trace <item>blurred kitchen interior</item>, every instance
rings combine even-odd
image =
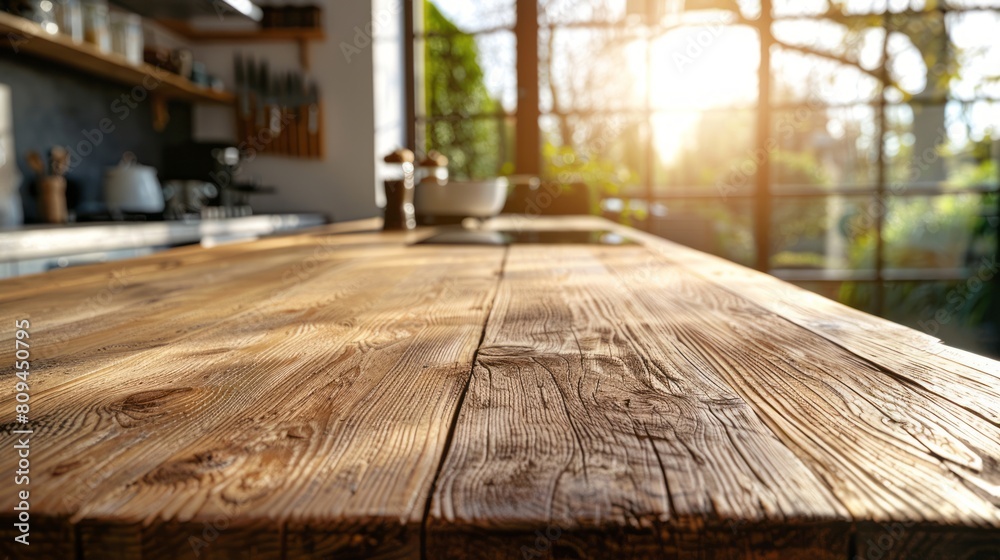
[[[996,273],[1000,216],[1000,1],[779,0],[313,0],[252,3],[248,0],[1,0],[0,10],[0,168],[0,278],[143,254],[186,243],[216,243],[382,214],[385,155],[400,147],[446,155],[453,180],[539,175],[546,186],[514,185],[505,210],[525,215],[595,213],[764,271],[856,308],[908,325],[954,345],[985,354],[1000,356],[1000,274]],[[65,209],[54,202],[47,192],[65,192]]]

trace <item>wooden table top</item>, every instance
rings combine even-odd
[[[382,233],[372,221],[331,226],[303,234],[211,248],[181,248],[149,257],[0,282],[2,473],[18,470],[16,430],[30,429],[30,546],[14,543],[18,486],[9,478],[0,491],[0,553],[12,558],[277,559],[318,558],[925,558],[1000,559],[1000,363],[945,346],[930,336],[853,310],[758,272],[594,218],[532,219],[499,219],[489,227],[545,229],[612,228],[639,241],[632,245],[408,246],[430,232]],[[30,411],[27,425],[15,421],[15,320],[30,319]]]

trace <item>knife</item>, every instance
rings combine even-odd
[[[275,153],[284,153],[284,137],[282,133],[283,124],[282,121],[282,106],[283,102],[282,81],[277,75],[271,83],[269,99],[270,115],[270,128],[273,139],[273,148]]]
[[[311,81],[309,86],[308,99],[308,123],[309,143],[310,147],[309,152],[310,156],[317,159],[323,158],[322,132],[321,127],[322,109],[319,96],[318,87],[315,81]]]
[[[248,118],[249,124],[247,132],[249,141],[256,137],[257,129],[256,131],[257,114],[259,111],[259,97],[257,89],[257,66],[253,56],[248,56],[245,65],[245,71],[246,87],[248,91],[248,97],[250,109]]]
[[[285,77],[285,88],[286,96],[283,110],[283,114],[285,126],[286,148],[286,154],[293,156],[297,155],[298,151],[297,113],[296,102],[297,104],[294,72],[288,72]]]
[[[257,134],[259,135],[265,129],[270,128],[270,96],[269,65],[267,60],[261,60],[257,77],[259,101],[257,119]],[[270,147],[270,142],[264,142],[260,142],[260,152],[268,152]]]
[[[298,156],[305,158],[309,157],[308,108],[305,82],[302,73],[296,73],[296,82],[295,86],[296,96],[296,119],[298,138]]]
[[[250,118],[250,93],[247,84],[246,70],[243,59],[242,53],[237,52],[234,57],[234,70],[237,95],[238,95],[237,142],[242,142],[246,140],[249,133],[248,121]]]

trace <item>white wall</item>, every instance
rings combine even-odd
[[[322,161],[262,155],[244,165],[244,174],[260,177],[263,184],[279,187],[278,194],[253,197],[253,207],[259,212],[311,211],[325,213],[337,221],[369,217],[381,214],[376,203],[376,166],[374,157],[389,143],[392,127],[402,123],[394,109],[386,116],[376,109],[376,99],[389,108],[403,103],[393,98],[402,90],[402,76],[396,82],[388,76],[393,72],[380,73],[380,93],[376,94],[375,85],[374,60],[382,57],[389,48],[379,48],[377,58],[370,35],[365,45],[366,28],[379,36],[382,25],[372,25],[388,0],[319,0],[324,9],[326,41],[310,45],[311,74],[319,83],[324,104],[325,156]],[[299,68],[298,47],[293,44],[276,43],[248,44],[204,44],[194,46],[196,59],[205,61],[210,72],[222,78],[229,88],[233,87],[233,54],[238,51],[256,58],[267,57],[272,72]],[[199,141],[235,141],[234,109],[199,105],[195,110],[194,136]],[[379,137],[380,146],[376,152],[376,122],[381,133]],[[345,56],[343,44],[352,46],[350,56]],[[401,7],[390,11],[402,19]],[[398,81],[398,93],[393,91]]]
[[[406,144],[405,80],[405,68],[403,0],[373,0],[373,34],[374,76],[376,173],[379,184],[376,191],[379,205],[384,206],[384,194],[381,185],[381,180],[386,170],[382,160],[385,155]]]

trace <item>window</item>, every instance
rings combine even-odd
[[[415,34],[413,140],[418,148],[436,148],[457,157],[460,177],[527,172],[562,181],[569,176],[590,186],[607,216],[766,271],[867,311],[919,327],[943,309],[956,320],[948,323],[961,331],[959,345],[1000,355],[998,280],[979,269],[997,254],[1000,137],[1000,2],[893,0],[496,0],[475,3],[458,0],[416,0],[411,9]],[[991,349],[965,339],[983,326],[994,328]]]
[[[469,2],[462,0],[417,1],[414,10],[413,37],[414,51],[421,54],[414,59],[421,81],[414,89],[415,106],[413,125],[421,151],[435,149],[449,157],[452,173],[456,178],[487,177],[513,173],[514,124],[517,106],[516,53],[514,26],[516,20],[514,0],[491,0],[480,2]]]

